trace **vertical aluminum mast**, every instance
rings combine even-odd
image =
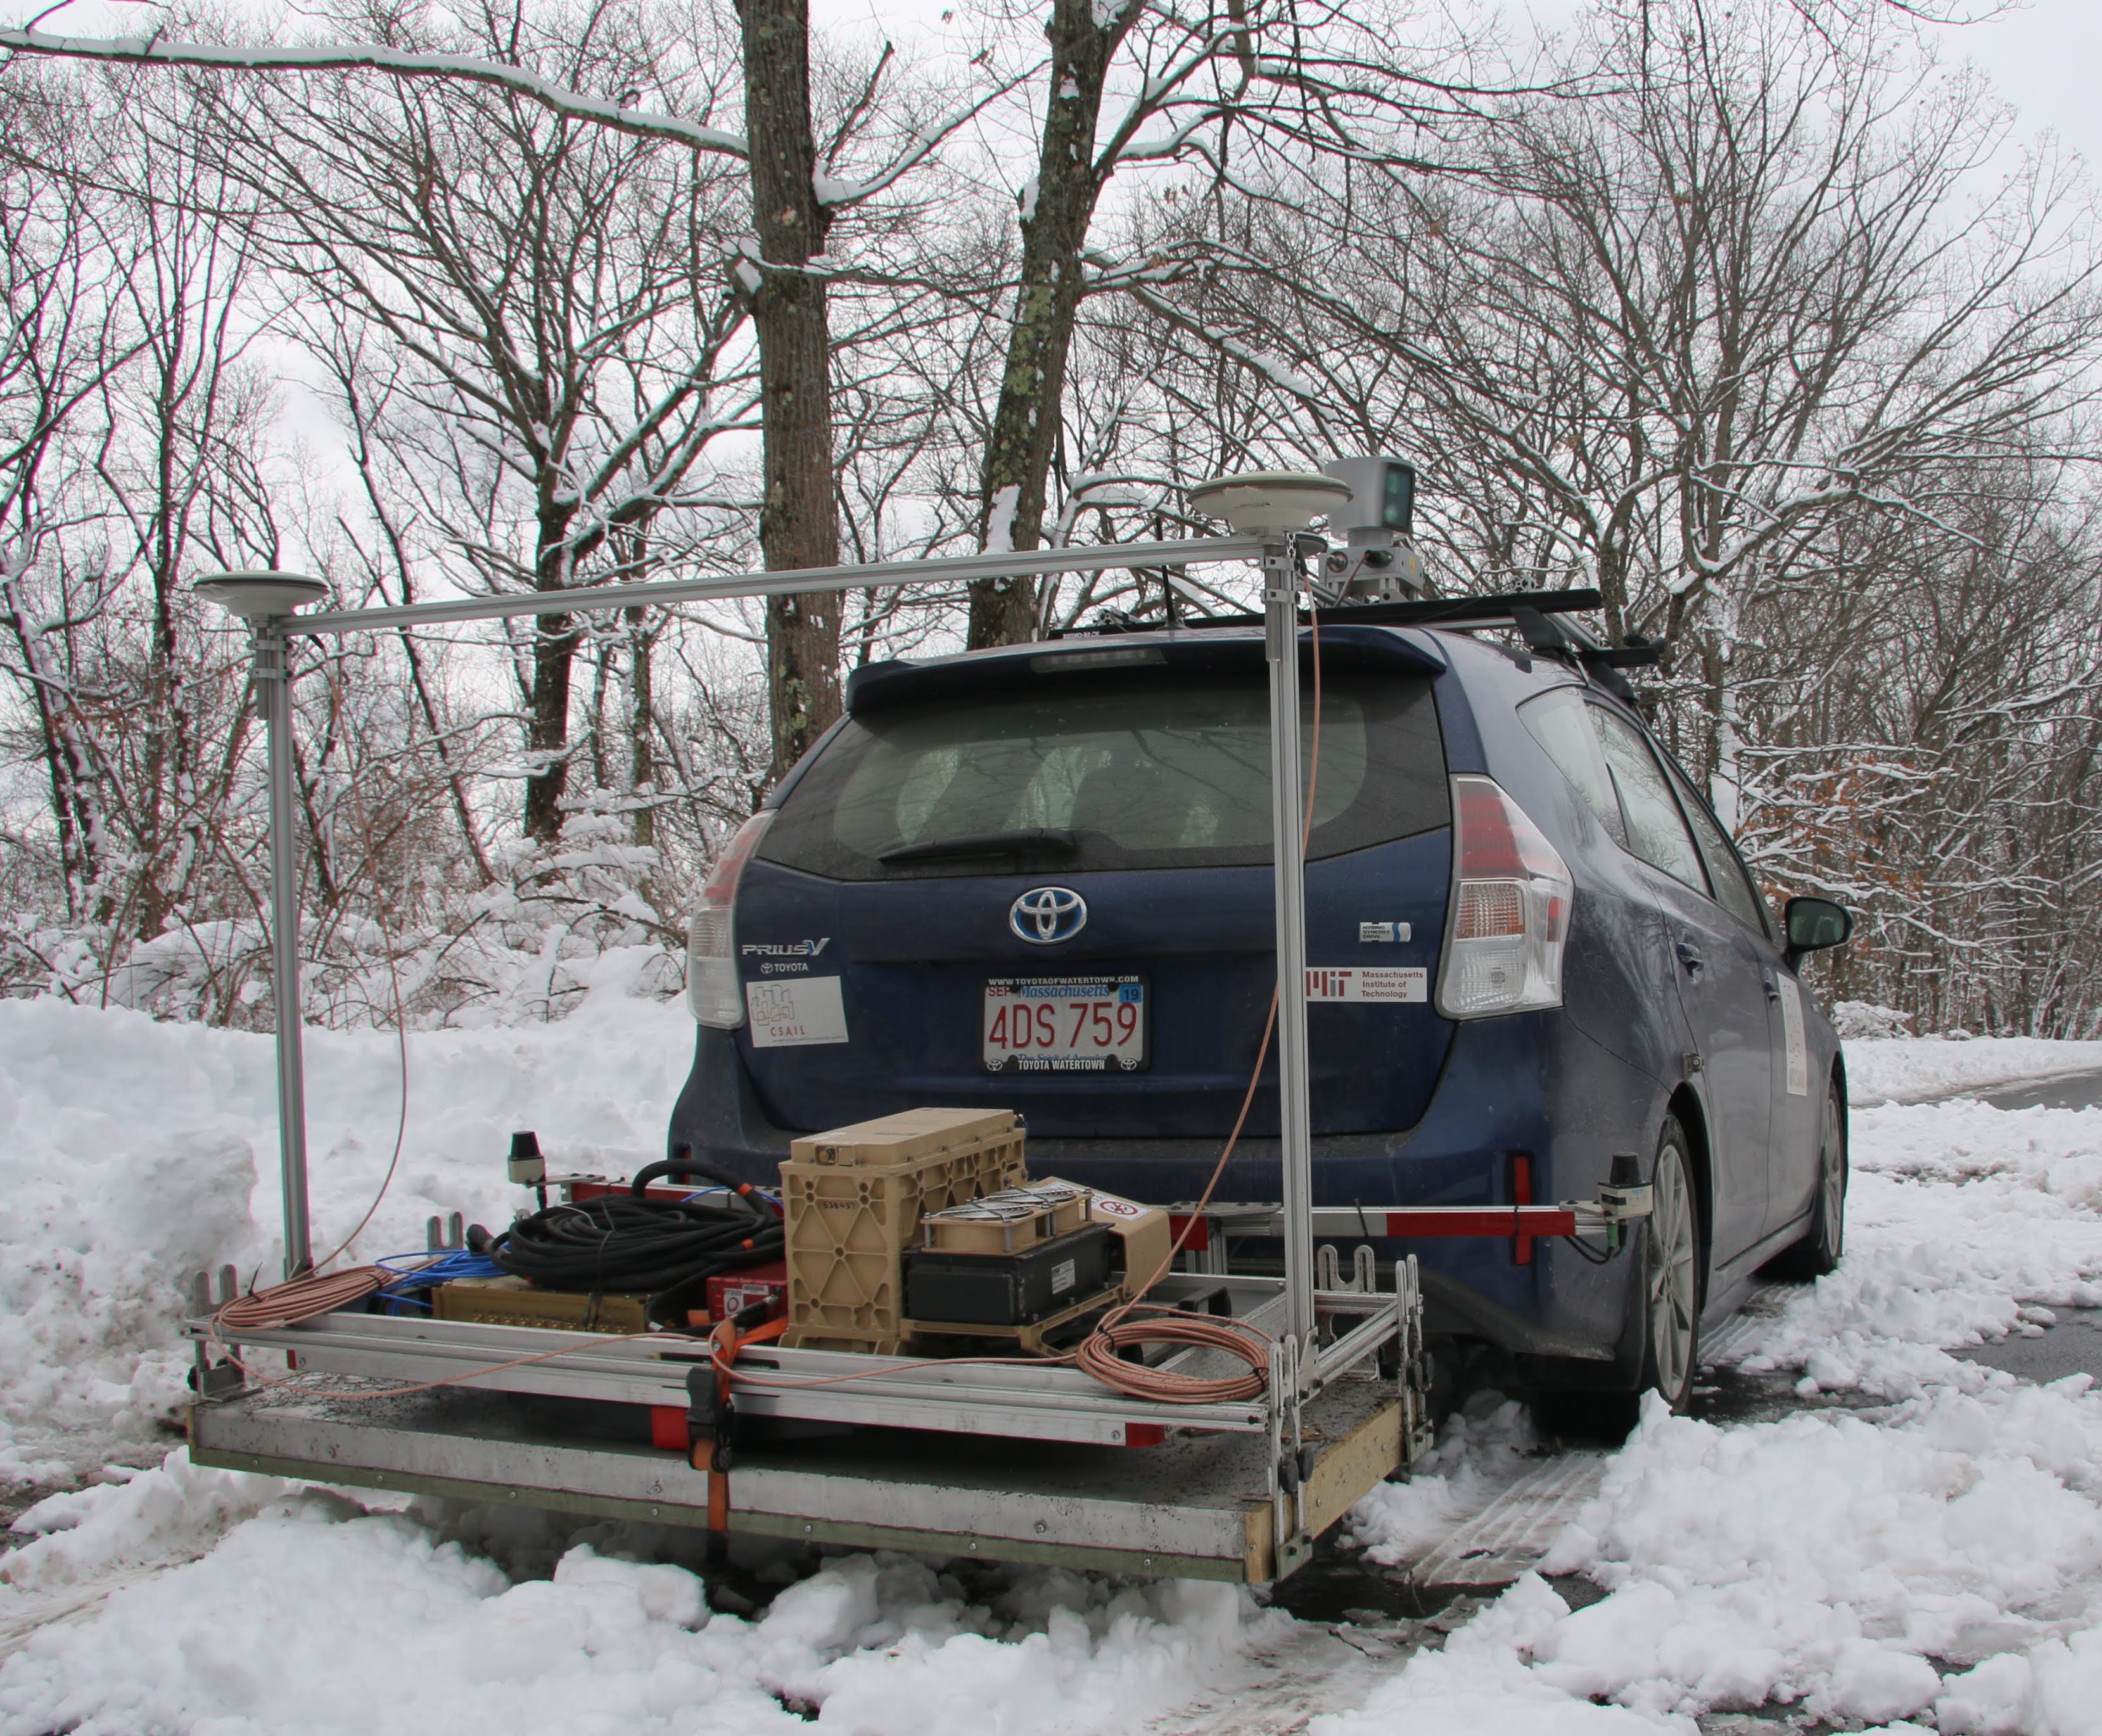
[[[1276,1036],[1279,1069],[1280,1157],[1288,1330],[1300,1345],[1302,1370],[1312,1368],[1315,1329],[1311,1147],[1306,1000],[1304,885],[1305,805],[1298,650],[1297,560],[1288,543],[1266,544],[1262,561],[1269,684],[1277,992]]]
[[[1305,911],[1305,782],[1302,752],[1297,611],[1298,564],[1293,538],[1319,516],[1346,506],[1353,498],[1350,486],[1336,478],[1305,473],[1264,472],[1222,477],[1189,490],[1192,506],[1226,517],[1238,534],[1261,537],[1266,657],[1269,668],[1282,1208],[1288,1334],[1296,1342],[1297,1379],[1302,1391],[1312,1377],[1316,1361],[1310,1112],[1306,1005]]]
[[[272,962],[278,1103],[285,1272],[288,1278],[312,1267],[306,1148],[299,948],[299,857],[294,816],[294,752],[289,646],[279,619],[259,621],[255,637],[255,676],[264,713],[268,765]]]
[[[326,584],[308,575],[276,571],[228,573],[199,581],[196,590],[249,625],[251,634],[254,683],[264,719],[267,750],[268,850],[271,876],[270,926],[285,1268],[288,1278],[313,1265],[309,1224],[299,941],[300,872],[294,810],[295,748],[288,632],[294,629],[293,612],[328,595]]]

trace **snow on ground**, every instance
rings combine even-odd
[[[1384,1485],[1365,1498],[1350,1515],[1350,1534],[1377,1563],[1395,1566],[1421,1559],[1466,1519],[1481,1512],[1527,1472],[1537,1468],[1539,1441],[1526,1407],[1492,1392],[1475,1394],[1445,1423],[1434,1450],[1418,1463],[1407,1482]]]
[[[188,1272],[228,1261],[268,1282],[281,1262],[273,1050],[270,1039],[50,1001],[0,1000],[0,1481],[57,1482],[110,1459],[154,1457],[154,1423],[178,1401],[185,1364],[171,1327],[173,1304]],[[692,1024],[681,1009],[628,995],[647,952],[608,954],[580,1011],[559,1024],[499,1030],[415,1033],[408,1041],[409,1112],[399,1170],[379,1212],[353,1252],[363,1257],[423,1248],[428,1217],[458,1211],[499,1226],[529,1197],[503,1179],[509,1133],[532,1127],[558,1170],[619,1173],[659,1154],[670,1109],[690,1060]],[[312,1216],[317,1254],[349,1233],[373,1199],[388,1165],[401,1108],[401,1053],[388,1033],[309,1031],[306,1038]]]
[[[1844,1047],[1850,1099],[1855,1105],[1919,1101],[2035,1080],[2102,1071],[2102,1042],[2018,1038],[1976,1038],[1963,1040],[1897,1037],[1848,1040]]]
[[[1783,1703],[1848,1727],[2086,1736],[2102,1717],[2102,1398],[2082,1377],[2038,1388],[1947,1356],[1948,1348],[2029,1326],[2040,1308],[2102,1303],[2102,1112],[2002,1111],[1967,1101],[1856,1111],[1851,1250],[1839,1274],[1789,1295],[1742,1354],[1845,1403],[1736,1427],[1650,1414],[1545,1567],[1589,1578],[1605,1595],[1582,1609],[1532,1576],[1350,1708],[1315,1720],[1311,1736],[1690,1731],[1697,1714]],[[628,1527],[425,1504],[401,1508],[188,1466],[179,1451],[159,1467],[51,1497],[23,1517],[29,1541],[0,1570],[0,1629],[84,1587],[117,1585],[100,1611],[46,1625],[0,1667],[0,1734],[383,1732],[499,1722],[521,1732],[762,1732],[806,1723],[859,1736],[1128,1731],[1190,1695],[1232,1684],[1285,1619],[1235,1591],[1027,1570],[961,1582],[905,1558],[836,1558],[755,1614],[686,1570],[693,1539]],[[175,1368],[160,1316],[179,1272],[235,1244],[262,1262],[276,1213],[267,1045],[114,1015],[0,1004],[0,1231],[15,1254],[0,1269],[0,1389],[20,1459],[67,1461],[69,1437],[138,1453]],[[513,1197],[498,1167],[511,1128],[534,1125],[559,1159],[619,1168],[653,1151],[686,1058],[681,1016],[626,997],[613,979],[576,1019],[546,1029],[412,1038],[410,1139],[372,1252],[418,1244],[425,1214],[455,1209],[500,1219]],[[325,1234],[354,1223],[385,1164],[397,1096],[388,1038],[317,1035],[313,1043],[317,1221]],[[1413,1487],[1381,1491],[1354,1520],[1376,1556],[1408,1555],[1522,1467],[1531,1437],[1515,1410],[1484,1405],[1452,1423],[1439,1460]],[[1924,1044],[1895,1042],[1856,1076],[1976,1083]],[[2032,1071],[2069,1072],[2091,1063],[2051,1045]]]
[[[849,1732],[1027,1733],[1125,1730],[1232,1671],[1234,1654],[1282,1616],[1261,1614],[1238,1588],[1169,1581],[1125,1587],[1053,1570],[1017,1571],[976,1602],[931,1566],[906,1557],[845,1557],[787,1587],[756,1618],[708,1607],[699,1577],[674,1562],[630,1561],[654,1540],[619,1525],[569,1530],[551,1572],[521,1567],[517,1514],[369,1514],[337,1496],[182,1466],[178,1454],[166,1469],[96,1491],[76,1529],[32,1543],[9,1562],[21,1597],[122,1556],[146,1508],[160,1548],[175,1546],[186,1516],[203,1558],[116,1592],[95,1621],[45,1627],[0,1672],[0,1731],[19,1736],[61,1729],[86,1736],[198,1729],[219,1736],[486,1729],[574,1736],[759,1736],[806,1728],[802,1710],[822,1706],[824,1726]]]
[[[1315,1720],[1310,1736],[1503,1736],[1689,1729],[1696,1715],[1784,1703],[1834,1722],[1988,1736],[2091,1736],[2102,1725],[2102,1399],[2085,1375],[2038,1387],[1945,1353],[2049,1321],[2048,1304],[2102,1306],[2102,1111],[2002,1110],[1963,1101],[1856,1111],[1849,1254],[1838,1272],[1789,1296],[1744,1354],[1746,1370],[1790,1370],[1805,1396],[1835,1392],[1887,1401],[1867,1413],[1832,1406],[1761,1424],[1721,1427],[1652,1410],[1611,1465],[1603,1489],[1541,1565],[1547,1574],[1581,1574],[1609,1591],[1603,1601],[1576,1609],[1542,1578],[1531,1575],[1437,1651],[1416,1656],[1355,1712]],[[1387,1490],[1377,1504],[1391,1512],[1412,1497]]]

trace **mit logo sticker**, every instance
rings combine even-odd
[[[1350,1001],[1404,1003],[1421,1003],[1427,1001],[1427,970],[1421,968],[1309,968],[1306,971],[1306,997],[1309,1001]]]

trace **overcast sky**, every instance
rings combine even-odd
[[[2022,131],[2053,131],[2093,165],[2102,162],[2102,0],[2010,0],[1997,16],[1970,25],[1927,27],[1926,33],[1946,60],[1973,60],[1989,73],[1997,88],[2020,109]],[[938,33],[938,16],[946,9],[967,13],[969,0],[810,0],[814,21],[820,29],[832,22],[905,36],[918,28]],[[155,7],[104,0],[78,0],[45,24],[47,29],[87,34],[136,33]],[[1575,10],[1575,0],[1503,0],[1507,17],[1533,16],[1550,24]],[[0,0],[0,17],[20,20],[43,9],[38,0]],[[1995,0],[1945,0],[1976,16],[1985,13]],[[1005,6],[1027,11],[1028,0],[1004,0]]]
[[[1927,26],[1923,33],[1945,60],[1974,60],[1989,74],[1996,88],[2020,109],[2020,131],[2032,134],[2049,128],[2094,165],[2102,158],[2102,0],[2010,0],[1995,16],[1985,17],[1995,0],[1947,0],[1948,6],[1984,21],[1955,26]],[[938,32],[939,14],[952,7],[960,14],[968,9],[960,0],[811,0],[813,20],[820,29],[832,22],[900,35],[918,27]],[[1532,16],[1550,27],[1576,10],[1572,0],[1503,0],[1507,17]]]
[[[2102,8],[2093,0],[2033,0],[1986,23],[1936,30],[1945,58],[1973,60],[1987,70],[2001,91],[2020,108],[2024,129],[2033,131],[2050,128],[2093,165],[2102,162],[2102,102],[2098,102],[2097,74],[2102,72]]]

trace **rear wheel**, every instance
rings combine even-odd
[[[1666,1117],[1661,1132],[1652,1181],[1652,1209],[1643,1228],[1645,1346],[1641,1389],[1657,1392],[1674,1411],[1683,1410],[1691,1396],[1697,1361],[1701,1284],[1698,1220],[1687,1139],[1676,1117]]]
[[[1811,1226],[1803,1240],[1770,1262],[1770,1272],[1782,1278],[1808,1281],[1835,1271],[1843,1254],[1845,1201],[1848,1178],[1843,1103],[1836,1080],[1829,1087],[1820,1151],[1818,1176]]]
[[[1667,1117],[1660,1134],[1652,1179],[1652,1210],[1635,1232],[1632,1251],[1639,1257],[1639,1285],[1630,1300],[1638,1316],[1640,1356],[1634,1388],[1603,1389],[1586,1384],[1548,1387],[1533,1394],[1536,1419],[1547,1432],[1576,1441],[1618,1443],[1637,1422],[1643,1393],[1656,1391],[1675,1412],[1683,1410],[1691,1398],[1697,1361],[1702,1280],[1698,1213],[1687,1139],[1676,1117]],[[1572,1375],[1604,1370],[1594,1364],[1572,1365]],[[1628,1379],[1625,1361],[1619,1379]]]

